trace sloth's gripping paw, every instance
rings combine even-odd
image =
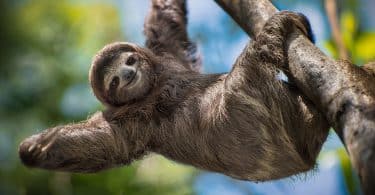
[[[288,11],[281,11],[272,16],[266,23],[263,28],[261,32],[256,36],[254,47],[259,57],[260,61],[274,65],[280,68],[286,72],[288,71],[288,68],[286,56],[287,39],[291,36],[290,35],[299,30],[305,35],[310,39],[308,40],[314,41],[314,39],[310,24],[307,18],[302,14],[294,12]]]
[[[20,145],[19,150],[19,155],[22,162],[22,163],[26,165],[26,166],[33,167],[37,165],[46,158],[47,152],[49,147],[53,144],[55,139],[56,139],[59,129],[60,128],[56,128],[54,129],[49,131],[44,134],[40,134],[32,136],[23,141]]]
[[[279,17],[282,20],[287,20],[287,23],[291,23],[291,26],[294,26],[293,25],[299,29],[310,41],[314,43],[315,41],[314,35],[312,31],[311,25],[308,19],[304,14],[296,12],[288,11],[281,11],[277,13],[276,12],[275,17]]]

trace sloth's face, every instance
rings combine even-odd
[[[93,90],[98,99],[104,103],[113,106],[120,106],[132,100],[140,99],[144,97],[150,89],[152,85],[151,81],[153,80],[153,66],[150,57],[144,49],[129,43],[115,43],[107,46],[98,53],[92,65],[90,72],[90,79]]]
[[[149,66],[147,62],[136,52],[120,52],[105,68],[104,66],[103,75],[104,94],[106,94],[108,100],[114,104],[120,104],[126,103],[126,101],[138,98],[145,94],[149,87]]]

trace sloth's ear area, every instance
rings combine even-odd
[[[19,156],[23,164],[29,167],[43,168],[46,169],[73,172],[96,172],[108,168],[127,163],[127,147],[118,137],[117,133],[112,129],[110,124],[100,111],[87,120],[79,123],[55,127],[46,130],[39,134],[37,134],[25,139],[19,146]]]
[[[97,71],[100,70],[107,66],[110,66],[111,62],[121,55],[123,53],[128,52],[132,52],[137,53],[137,56],[144,57],[151,55],[155,56],[155,54],[150,50],[129,42],[114,42],[103,47],[93,58],[90,70],[90,80],[94,80],[95,74],[96,73],[101,71]]]
[[[127,42],[114,42],[104,46],[98,53],[97,55],[107,56],[111,57],[114,55],[116,55],[116,52],[134,52],[136,51],[141,47],[133,43]]]
[[[115,57],[119,54],[123,52],[136,52],[142,49],[143,48],[133,43],[125,42],[115,42],[106,45],[100,50],[97,53],[94,57],[93,60],[92,65],[102,65],[102,63],[100,63],[110,59],[111,59]]]

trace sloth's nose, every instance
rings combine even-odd
[[[123,68],[121,71],[121,77],[126,80],[129,81],[135,76],[135,70],[130,68]]]

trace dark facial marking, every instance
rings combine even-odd
[[[135,64],[137,60],[132,54],[131,56],[129,56],[126,62],[126,65],[131,66]]]

